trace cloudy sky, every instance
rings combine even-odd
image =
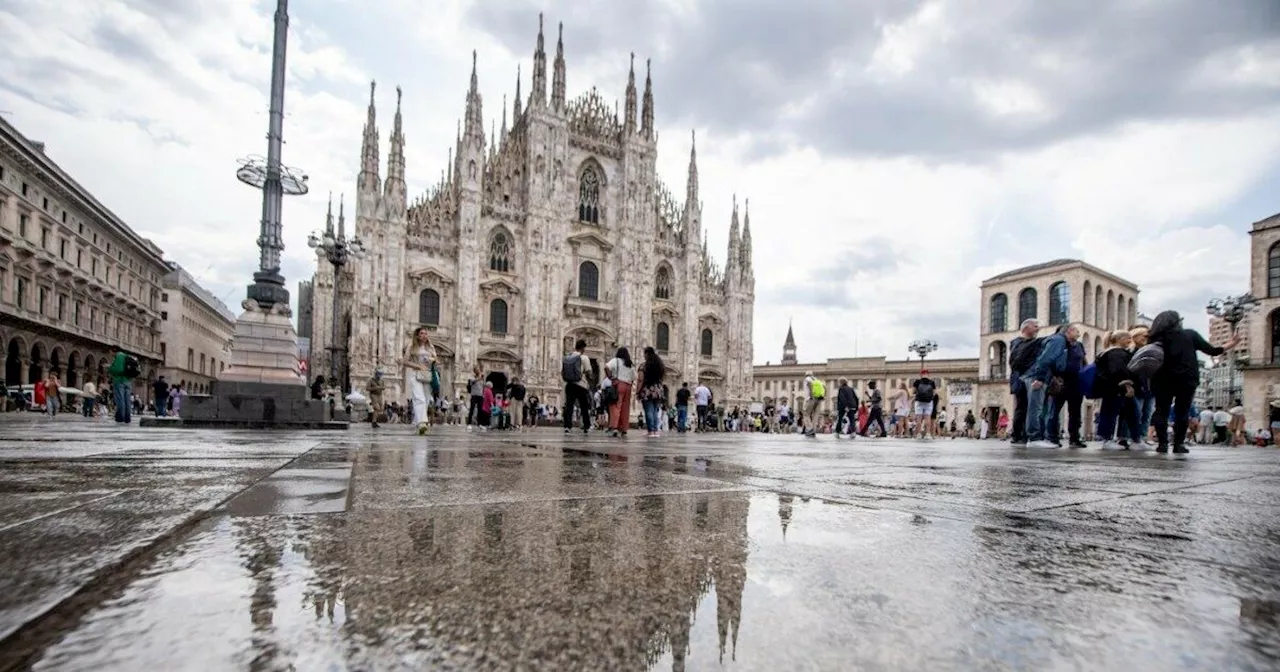
[[[539,10],[546,13],[549,31],[563,21],[570,97],[596,85],[606,97],[622,99],[629,53],[653,62],[662,179],[679,190],[687,164],[689,129],[697,129],[704,216],[716,256],[723,260],[732,196],[750,199],[757,268],[756,361],[778,360],[788,321],[793,321],[802,361],[874,353],[903,358],[907,341],[928,337],[941,343],[941,355],[976,356],[980,280],[997,272],[1047,259],[1076,256],[1140,284],[1142,312],[1178,307],[1201,325],[1207,297],[1247,290],[1248,226],[1280,210],[1280,4],[1272,0],[1118,0],[1111,2],[991,0],[375,0],[295,0],[291,7],[285,160],[311,175],[312,194],[285,203],[286,273],[291,282],[310,275],[314,265],[305,234],[322,224],[328,191],[353,197],[369,81],[376,78],[384,148],[398,84],[403,87],[410,192],[438,181],[461,114],[474,48],[487,117],[498,118],[522,65],[527,93]],[[0,111],[123,218],[235,307],[255,265],[260,197],[233,177],[237,157],[264,152],[273,0],[0,0]]]

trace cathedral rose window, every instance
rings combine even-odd
[[[599,224],[599,178],[594,168],[588,167],[582,171],[580,179],[580,196],[578,216],[580,221]]]
[[[504,231],[499,229],[491,236],[489,248],[489,269],[500,272],[509,273],[514,265],[512,252],[511,237]]]

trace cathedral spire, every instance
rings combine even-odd
[[[393,129],[390,140],[390,151],[388,161],[388,169],[387,182],[398,181],[403,186],[405,164],[404,149],[404,137],[402,127],[401,103],[402,99],[402,90],[398,85],[396,89],[397,97],[396,108],[393,123]]]
[[[332,192],[329,192],[328,202],[328,206],[325,229],[326,233],[332,234],[334,230],[334,219],[332,209]]]
[[[504,93],[503,100],[501,129],[500,142],[505,143],[508,134],[507,115],[507,99]]]
[[[482,99],[478,90],[477,55],[473,49],[473,67],[471,72],[470,87],[468,92],[464,125],[465,136],[468,141],[474,143],[476,147],[484,147],[484,137],[482,117]]]
[[[628,79],[625,96],[625,118],[624,127],[626,135],[634,134],[636,130],[637,100],[637,95],[635,77],[635,69],[634,65],[635,55],[632,51]]]
[[[731,272],[736,270],[739,264],[739,254],[741,241],[740,232],[739,214],[736,199],[736,194],[734,194],[728,245],[728,252],[726,260],[726,271]]]
[[[513,115],[512,122],[513,126],[517,124],[522,113],[521,88],[521,75],[520,64],[517,64],[517,78],[515,94],[513,106]]]
[[[448,154],[447,165],[446,184],[453,182],[453,148],[448,148]]]
[[[642,135],[647,139],[653,140],[654,122],[654,106],[651,75],[651,60],[646,58],[646,70],[645,89],[643,97],[643,102],[641,126]]]
[[[752,239],[750,227],[749,210],[749,199],[746,199],[744,203],[743,228],[742,239],[740,251],[741,265],[746,269],[752,268]]]
[[[546,56],[544,48],[543,15],[539,13],[539,26],[534,55],[534,68],[532,78],[532,88],[529,108],[539,108],[545,106],[547,91],[546,66]]]
[[[554,66],[551,100],[552,108],[557,111],[563,111],[565,105],[566,85],[566,78],[563,39],[563,24],[562,21],[559,25],[559,35],[557,43],[557,51]]]
[[[379,140],[376,119],[375,93],[376,89],[376,81],[370,81],[370,97],[367,112],[367,117],[363,132],[361,159],[361,170],[358,180],[359,189],[363,192],[375,193],[379,191],[379,153],[378,146]]]
[[[345,236],[345,220],[344,207],[345,195],[340,193],[340,204],[338,220],[338,237],[341,238]]]

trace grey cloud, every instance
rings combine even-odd
[[[894,273],[899,267],[898,259],[890,250],[891,240],[875,237],[859,243],[854,247],[842,250],[832,258],[817,258],[810,265],[812,269],[803,280],[795,283],[757,287],[762,300],[769,303],[849,310],[857,310],[865,298],[859,289],[860,282],[878,275]]]
[[[702,0],[678,17],[651,0],[635,5],[596,0],[588,3],[548,2],[543,5],[494,0],[478,0],[468,12],[468,20],[519,54],[532,52],[538,7],[545,6],[550,22],[567,17],[566,49],[571,77],[574,64],[627,51],[655,50],[655,87],[662,120],[710,125],[729,131],[780,132],[825,152],[856,155],[922,155],[975,159],[1003,150],[1039,146],[1135,120],[1218,117],[1262,105],[1280,105],[1280,84],[1249,88],[1192,77],[1208,59],[1250,45],[1274,44],[1280,34],[1280,2],[1258,0],[1085,3],[1008,0],[956,0],[946,14],[948,36],[944,49],[925,50],[908,75],[886,84],[861,74],[881,40],[883,26],[911,16],[921,3],[906,0],[824,1],[792,4],[762,1]],[[1021,83],[1034,89],[1051,113],[1037,120],[1013,124],[992,116],[978,104],[968,82],[975,78]],[[798,116],[787,113],[791,105],[812,99],[811,111]],[[836,65],[856,74],[842,84],[829,74]]]

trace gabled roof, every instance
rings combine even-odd
[[[1084,263],[1078,259],[1068,259],[1064,258],[1030,265],[1011,270],[997,275],[987,279],[985,282],[989,283],[1031,272],[1036,272],[1073,264]]]

